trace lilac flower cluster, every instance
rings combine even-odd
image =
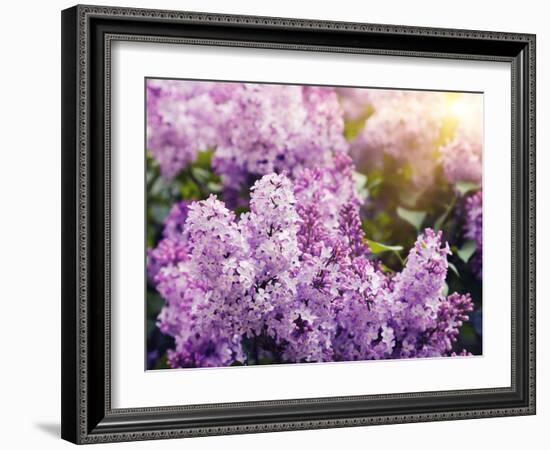
[[[466,210],[465,237],[476,242],[476,251],[471,260],[470,261],[472,268],[478,279],[482,279],[482,251],[483,247],[482,226],[482,191],[479,191],[466,199]]]
[[[341,94],[346,116],[353,118],[365,113],[365,99],[373,113],[367,118],[363,128],[351,144],[351,150],[355,160],[362,164],[371,166],[380,164],[384,155],[389,155],[409,167],[411,182],[418,187],[425,187],[433,181],[434,168],[437,163],[436,153],[445,115],[445,93],[415,91],[358,89],[352,89],[345,94]]]
[[[354,158],[359,164],[371,167],[381,164],[384,155],[389,155],[401,163],[410,174],[413,185],[420,188],[425,187],[432,183],[436,166],[440,163],[448,181],[452,184],[462,181],[480,183],[481,179],[483,101],[480,95],[459,94],[449,97],[446,93],[432,92],[387,90],[352,88],[341,88],[338,93],[346,120],[365,120],[363,128],[351,143],[351,151]],[[458,128],[451,130],[447,129],[454,121]],[[442,138],[446,142],[440,146]]]
[[[454,137],[439,149],[440,154],[439,159],[446,177],[448,181],[452,184],[462,181],[481,184],[483,147],[482,142],[481,132],[476,132],[461,125],[456,131]]]
[[[458,130],[454,138],[440,148],[440,160],[443,170],[448,181],[453,184],[461,181],[480,184],[482,176],[482,144],[480,139],[474,139],[462,130]]]
[[[440,162],[447,179],[450,183],[454,184],[458,182],[469,182],[481,184],[482,175],[483,123],[483,100],[481,96],[477,95],[464,95],[455,105],[461,106],[462,112],[459,118],[460,120],[453,136],[447,143],[440,147]]]
[[[187,217],[189,201],[181,201],[174,204],[164,221],[163,234],[163,238],[154,249],[148,249],[147,256],[147,271],[150,279],[153,280],[161,268],[178,262],[186,257],[186,246],[182,243],[181,236],[183,232],[183,227]]]
[[[167,220],[165,238],[149,255],[149,274],[166,304],[158,318],[159,330],[175,338],[175,348],[169,351],[168,359],[171,367],[198,367],[256,363],[260,357],[280,362],[335,361],[440,356],[451,354],[460,328],[472,309],[470,295],[444,294],[449,246],[441,244],[441,234],[428,229],[419,236],[402,272],[395,274],[385,273],[368,249],[358,215],[360,203],[354,189],[351,175],[353,168],[348,157],[341,155],[328,168],[302,169],[292,181],[287,176],[273,173],[264,176],[251,187],[250,211],[239,218],[214,196],[182,208],[179,204]],[[162,243],[174,239],[181,253]]]
[[[217,122],[224,105],[236,86],[230,83],[207,83],[187,81],[149,79],[146,84],[147,128],[147,147],[160,166],[162,174],[167,177],[173,177],[190,162],[194,160],[198,152],[216,145],[218,139],[217,130]]]
[[[334,89],[322,87],[234,83],[147,80],[147,146],[160,166],[163,176],[173,177],[196,157],[198,150],[215,149],[212,163],[214,171],[221,176],[224,187],[237,190],[248,185],[248,181],[272,172],[293,174],[303,167],[315,167],[329,164],[334,153],[347,151],[348,145],[343,135],[343,115]]]

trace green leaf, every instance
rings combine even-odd
[[[183,199],[197,199],[201,197],[201,193],[199,188],[197,184],[189,177],[182,183],[182,186],[180,192]]]
[[[350,120],[346,120],[344,124],[344,134],[345,138],[349,141],[353,140],[360,132],[363,128],[365,124],[366,119],[371,115],[373,111],[372,107],[368,106],[364,110],[358,118]]]
[[[462,342],[466,345],[471,345],[475,343],[477,341],[475,331],[471,323],[467,322],[466,321],[460,329],[460,338]]]
[[[405,162],[398,170],[399,175],[406,181],[410,181],[412,178],[414,172],[413,169],[412,164],[409,162]],[[410,191],[402,191],[402,193],[407,192],[412,192]]]
[[[375,170],[370,172],[369,173],[367,181],[367,187],[368,189],[372,189],[378,186],[383,183],[384,177],[384,172],[383,172],[379,170]]]
[[[400,207],[397,208],[397,213],[399,217],[410,224],[418,231],[419,231],[426,216],[426,211],[416,211],[410,210]]]
[[[356,187],[360,188],[364,186],[367,182],[368,178],[365,174],[355,171],[353,173],[353,177]]]
[[[447,211],[441,215],[436,221],[434,224],[434,231],[436,232],[440,230],[448,215],[448,213]]]
[[[193,176],[198,182],[203,183],[207,182],[209,179],[211,175],[211,173],[207,170],[200,167],[194,167],[190,169]]]
[[[273,364],[275,361],[276,360],[272,357],[266,357],[264,358],[260,358],[258,362],[259,365],[264,365]]]
[[[151,216],[156,223],[162,223],[162,222],[168,214],[170,209],[169,207],[165,205],[160,205],[154,204],[149,207],[149,208]]]
[[[376,214],[375,218],[378,224],[382,227],[387,227],[392,224],[392,219],[390,215],[385,211],[380,211],[380,212]]]
[[[362,173],[355,171],[353,173],[353,177],[357,193],[359,194],[362,199],[364,199],[368,198],[368,196],[369,192],[367,187],[366,187],[368,179],[366,175]]]
[[[207,185],[207,188],[212,192],[217,193],[221,192],[223,188],[221,184],[213,182],[209,182]]]
[[[400,201],[406,205],[410,207],[415,207],[416,204],[420,198],[422,196],[423,192],[418,190],[418,191],[414,190],[406,189],[400,192],[399,197]]]
[[[444,284],[441,295],[445,297],[447,296],[449,291],[449,287],[447,283],[445,281]]]
[[[471,182],[463,181],[457,181],[455,185],[456,188],[462,196],[463,196],[469,192],[474,191],[479,189],[479,184]]]
[[[245,213],[250,211],[248,207],[243,206],[239,206],[235,208],[234,211],[237,216],[239,216]]]
[[[398,252],[403,250],[403,247],[398,245],[396,246],[392,246],[388,245],[368,239],[367,240],[367,241],[372,253],[376,254],[385,252],[389,251]]]
[[[167,187],[167,183],[166,182],[162,177],[159,177],[152,180],[152,184],[149,190],[150,195],[155,196],[161,195],[165,191]]]
[[[154,370],[163,369],[167,369],[168,367],[167,355],[165,352],[158,360],[155,366],[154,365]]]
[[[454,272],[457,277],[460,278],[460,275],[456,267],[453,263],[449,262],[448,261],[448,265],[450,269]]]
[[[377,254],[385,252],[393,252],[396,256],[402,265],[404,265],[404,261],[399,252],[403,250],[403,247],[398,245],[392,246],[381,243],[370,239],[366,239],[370,249],[373,254]]]
[[[153,290],[148,289],[147,294],[147,309],[149,317],[154,318],[158,315],[162,308],[165,304],[165,300],[156,292],[151,291]]]
[[[155,321],[151,319],[147,319],[147,335],[149,336],[153,331],[156,327],[156,323]]]
[[[474,253],[475,253],[476,249],[476,245],[475,241],[471,240],[465,242],[461,248],[457,249],[457,254],[462,261],[466,263],[467,263]]]
[[[207,151],[202,151],[198,153],[196,160],[193,163],[194,166],[199,167],[206,169],[209,169],[211,166],[211,162],[214,151],[212,150],[205,150]]]
[[[447,219],[450,213],[454,207],[456,202],[456,201],[455,197],[450,203],[446,208],[443,214],[438,218],[434,224],[434,231],[439,231],[442,227],[444,223]]]

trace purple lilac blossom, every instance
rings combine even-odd
[[[483,146],[481,133],[473,132],[463,126],[459,126],[453,138],[439,149],[440,155],[439,159],[446,177],[450,184],[454,184],[460,181],[464,181],[481,184],[481,179],[483,166],[482,161]]]
[[[238,190],[248,185],[250,177],[257,178],[269,173],[286,173],[291,176],[303,167],[322,167],[331,162],[333,153],[348,151],[348,145],[343,136],[343,115],[334,88],[322,87],[235,83],[147,80],[147,141],[149,150],[160,166],[162,174],[167,177],[173,177],[198,155],[201,150],[214,149],[212,164],[215,172],[220,176],[226,189]]]
[[[482,280],[482,260],[483,246],[482,223],[483,218],[482,201],[482,191],[479,191],[466,199],[466,212],[465,237],[468,239],[474,240],[476,244],[476,251],[469,262],[478,279]]]
[[[160,270],[167,266],[176,265],[187,257],[187,247],[183,239],[173,238],[165,238],[160,240],[156,247],[147,250],[147,270],[148,276],[151,281],[155,281],[156,277]]]
[[[176,347],[168,356],[169,364],[174,367],[211,367],[228,365],[235,361],[244,359],[241,343],[242,330],[238,322],[246,305],[240,301],[242,270],[243,264],[238,264],[243,260],[246,251],[243,240],[234,221],[234,214],[213,196],[206,200],[190,204],[184,237],[188,246],[188,256],[177,264],[161,269],[156,278],[158,291],[167,303],[158,317],[158,325],[162,332],[174,336]]]
[[[190,81],[148,79],[146,87],[147,115],[147,147],[159,165],[163,176],[170,178],[174,176],[190,162],[196,158],[198,152],[214,146],[218,143],[217,121],[223,111],[223,106],[231,92],[236,87],[229,83],[206,83]]]
[[[154,281],[155,277],[161,268],[170,265],[176,264],[186,258],[187,254],[187,247],[183,235],[183,226],[187,218],[189,202],[184,200],[177,202],[173,205],[163,223],[163,238],[160,240],[155,248],[147,250],[147,272],[150,280]]]
[[[392,276],[382,272],[371,258],[358,217],[359,202],[345,179],[338,185],[330,182],[336,171],[304,169],[292,183],[285,175],[269,174],[257,181],[251,190],[251,210],[239,219],[213,196],[189,206],[181,241],[187,252],[178,262],[172,259],[153,276],[158,291],[166,303],[158,319],[159,330],[175,338],[175,348],[168,353],[170,367],[201,367],[253,362],[260,355],[276,356],[280,362],[338,361],[451,355],[459,328],[473,307],[469,295],[443,295],[447,266],[448,244],[441,244],[441,234],[428,229],[419,237],[402,272]],[[260,346],[255,355],[244,351],[244,339]],[[349,194],[336,203],[334,195],[340,188]],[[351,178],[352,166],[346,159],[337,163],[349,168],[347,178]]]
[[[183,233],[184,228],[184,224],[187,218],[188,213],[188,209],[190,202],[186,200],[182,200],[173,204],[167,216],[164,220],[163,225],[163,237],[168,238],[179,238]]]
[[[438,356],[450,352],[458,334],[458,329],[467,318],[467,313],[473,309],[469,295],[461,295],[454,293],[445,298],[443,294],[448,265],[447,256],[451,253],[448,244],[441,246],[441,232],[435,233],[432,229],[427,229],[418,238],[413,248],[409,253],[406,265],[402,272],[398,273],[393,280],[393,289],[390,295],[393,312],[392,323],[397,343],[393,350],[394,357],[429,357]]]
[[[331,163],[322,168],[305,168],[297,173],[294,182],[294,192],[298,201],[298,208],[304,208],[309,207],[317,209],[320,219],[332,228],[337,227],[341,207],[345,204],[350,203],[359,206],[362,200],[357,192],[354,177],[354,166],[350,156],[344,153],[336,153],[332,159]]]
[[[236,92],[229,104],[231,112],[224,120],[220,121],[220,143],[216,149],[213,159],[213,168],[221,176],[225,186],[234,189],[241,189],[250,175],[258,177],[274,172],[292,176],[303,167],[323,167],[331,162],[333,152],[347,152],[347,143],[343,136],[343,125],[342,112],[333,88],[279,85],[244,84]]]

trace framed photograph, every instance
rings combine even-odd
[[[62,12],[62,438],[77,443],[91,443],[535,414],[535,35],[89,6],[76,6]]]

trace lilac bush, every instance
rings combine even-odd
[[[332,154],[338,152],[347,152],[348,144],[343,135],[343,116],[336,92],[331,88],[304,86],[155,80],[147,80],[147,146],[160,167],[163,175],[170,178],[186,167],[189,162],[194,160],[200,150],[215,149],[212,163],[214,171],[221,176],[224,186],[230,189],[239,189],[245,186],[250,177],[257,177],[274,172],[280,173],[285,171],[291,174],[303,167],[319,167],[330,162]]]
[[[170,248],[163,268],[150,266],[157,289],[167,302],[157,321],[161,331],[174,337],[176,348],[168,353],[170,367],[199,367],[249,363],[260,355],[282,362],[339,361],[450,355],[460,327],[473,307],[469,295],[444,295],[449,247],[441,242],[441,234],[427,229],[419,236],[403,270],[395,274],[386,274],[371,255],[358,219],[358,202],[353,198],[346,199],[334,212],[327,205],[332,202],[331,186],[324,183],[324,173],[314,174],[305,170],[294,184],[284,175],[270,174],[261,178],[251,189],[251,210],[239,218],[214,196],[191,204],[179,242],[187,251],[174,258]],[[246,351],[244,342],[255,347],[254,352]],[[331,220],[323,220],[323,209]],[[309,183],[304,190],[304,178]]]
[[[459,356],[481,353],[480,334],[472,341],[471,313],[479,314],[482,265],[482,104],[479,97],[430,92],[240,83],[199,82],[148,79],[147,85],[148,214],[147,257],[148,298],[157,302],[147,313],[155,337],[151,367],[210,367],[259,364]],[[476,243],[473,255],[460,246]]]

